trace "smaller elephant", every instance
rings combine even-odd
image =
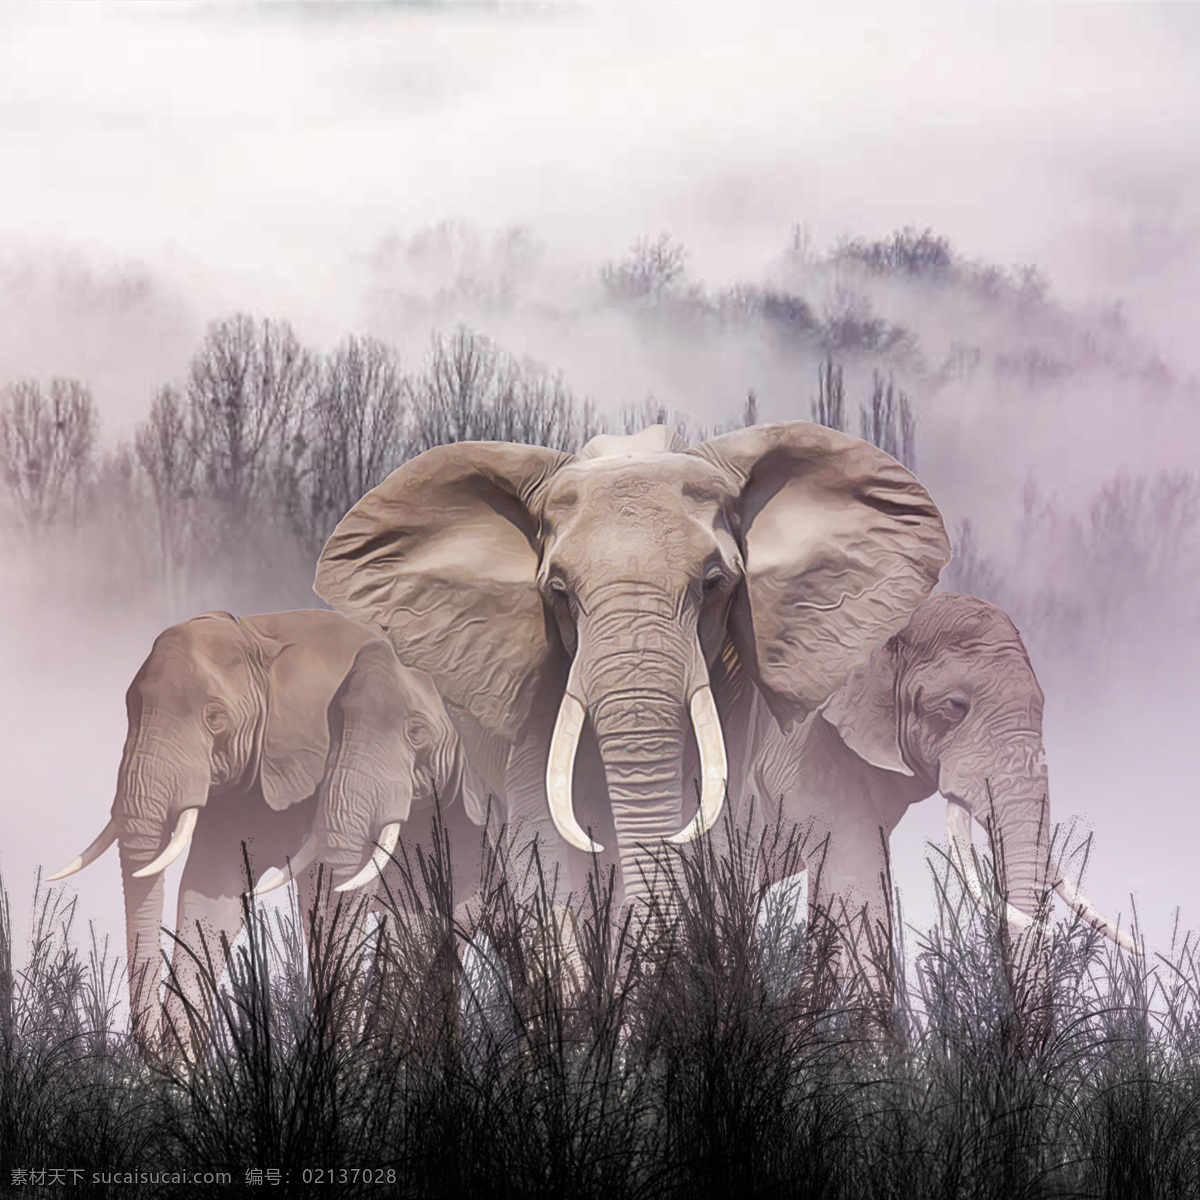
[[[290,864],[257,887],[256,895],[267,893],[314,864],[324,863],[332,871],[336,892],[374,890],[397,845],[404,823],[430,816],[438,799],[455,860],[454,881],[461,901],[479,877],[470,856],[480,845],[479,827],[486,823],[488,799],[483,781],[466,760],[461,740],[429,674],[402,665],[389,643],[377,639],[362,647],[328,707],[329,749],[310,834]]]
[[[223,972],[225,951],[242,928],[245,883],[242,844],[246,843],[254,873],[295,859],[312,828],[330,743],[328,710],[336,692],[373,635],[332,611],[308,610],[238,618],[226,612],[209,613],[163,631],[126,694],[129,725],[110,822],[86,851],[49,879],[61,879],[85,867],[116,841],[120,850],[125,899],[132,1024],[135,1038],[146,1057],[175,1050],[163,1037],[163,1007],[159,1002],[163,872],[192,843],[180,884],[172,973],[176,987],[168,990],[164,1009],[183,1053],[190,1056],[205,1043],[211,1002],[190,940],[199,925],[215,975]],[[436,738],[411,751],[410,776],[444,780],[461,770]],[[302,912],[310,912],[316,900],[317,868],[298,873]],[[422,689],[413,702],[424,709],[429,700]]]
[[[855,984],[845,980],[850,1005],[871,1032],[888,1034],[892,1022],[891,936],[887,839],[910,805],[939,792],[948,802],[948,825],[954,861],[974,898],[1004,917],[1008,930],[1019,935],[1007,944],[1015,956],[1020,942],[1033,969],[1020,972],[1006,962],[1011,985],[1022,976],[1027,1010],[1045,1013],[1046,960],[1044,954],[1044,909],[1053,888],[1089,922],[1122,947],[1137,951],[1134,942],[1088,903],[1051,856],[1048,787],[1042,736],[1043,695],[1016,627],[1002,610],[972,596],[939,593],[917,606],[906,626],[873,653],[818,710],[786,735],[772,723],[752,774],[760,809],[753,821],[769,824],[779,817],[807,831],[805,852],[813,867],[808,885],[810,936],[821,912],[833,917],[837,945],[852,937],[861,949],[866,935],[876,939],[868,953],[860,954]],[[1003,850],[1006,900],[991,897],[980,881],[971,846],[971,818],[989,828]],[[788,870],[767,863],[763,867],[768,881]]]
[[[400,878],[395,862],[403,833],[405,843],[429,842],[430,822],[437,802],[449,855],[450,893],[438,899],[460,929],[470,924],[470,903],[479,892],[482,825],[496,837],[502,814],[488,821],[490,798],[482,778],[467,761],[461,739],[429,674],[402,665],[388,642],[378,640],[363,646],[328,707],[329,750],[310,835],[292,861],[255,888],[259,897],[324,864],[332,873],[334,892],[369,897],[376,916],[386,922],[392,907],[423,902]],[[446,928],[446,943],[438,959],[448,967],[458,946],[454,928]],[[362,939],[367,906],[354,906],[360,925],[347,927],[351,938]],[[439,1004],[450,997],[440,995],[425,998]],[[382,882],[387,894],[386,900],[377,893]],[[475,954],[495,958],[477,946]],[[424,987],[437,987],[432,978]]]

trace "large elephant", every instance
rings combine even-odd
[[[180,994],[168,989],[165,1010],[188,1055],[195,1049],[189,1013],[207,1023],[205,989],[192,950],[198,925],[218,978],[224,968],[224,946],[231,944],[243,925],[244,868],[241,847],[246,842],[254,875],[294,858],[311,832],[330,742],[327,711],[346,674],[373,635],[334,612],[310,610],[237,618],[225,612],[209,613],[163,631],[127,692],[128,729],[110,821],[91,847],[50,879],[61,879],[91,863],[115,841],[119,845],[124,889],[132,1024],[140,1048],[151,1058],[162,1048],[162,1009],[158,999],[164,870],[192,843],[180,883],[173,970]],[[422,781],[452,769],[435,739],[415,753],[411,774]],[[302,911],[308,912],[316,898],[316,866],[298,873]]]
[[[1055,889],[1091,923],[1124,948],[1135,949],[1132,940],[1093,908],[1051,856],[1048,784],[1042,738],[1043,695],[1017,629],[1003,611],[973,596],[940,593],[917,606],[906,626],[876,650],[818,710],[789,734],[770,728],[752,773],[755,821],[772,824],[778,817],[805,830],[809,856],[809,929],[818,928],[818,912],[834,920],[842,946],[852,936],[860,951],[853,985],[846,979],[849,1004],[874,1032],[891,1030],[893,991],[887,964],[891,938],[887,839],[910,805],[939,792],[947,801],[951,855],[973,896],[1005,918],[1008,977],[1025,1020],[1022,1038],[1029,1047],[1046,1031],[1044,918],[1050,890]],[[979,877],[971,846],[971,819],[987,827],[1001,851],[1006,897],[995,896]],[[763,863],[768,881],[783,872],[768,860]],[[872,953],[868,948],[867,931],[878,936]]]
[[[391,640],[403,662],[430,672],[466,742],[468,756],[506,801],[510,828],[524,828],[573,888],[599,844],[580,824],[574,802],[597,835],[614,834],[626,899],[643,896],[664,838],[682,841],[705,832],[717,818],[729,779],[735,789],[749,766],[758,693],[781,723],[803,718],[843,682],[851,668],[897,629],[933,587],[950,554],[940,513],[913,474],[866,442],[820,426],[795,421],[724,434],[692,448],[662,425],[628,437],[597,436],[577,454],[511,443],[461,443],[433,448],[402,466],[358,502],[338,525],[319,559],[314,590],[334,608]],[[702,782],[696,817],[684,825],[690,726]]]

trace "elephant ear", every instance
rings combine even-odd
[[[535,580],[540,554],[538,515],[530,507],[538,490],[571,456],[541,447],[482,442],[434,447],[396,470],[349,511],[331,535],[318,562],[314,591],[339,612],[389,639],[404,664],[429,672],[451,713],[465,712],[486,732],[513,739],[530,705],[530,682],[551,650],[553,636]]]
[[[843,683],[851,670],[906,623],[913,609],[931,592],[951,553],[940,512],[916,477],[885,453],[866,442],[820,425],[793,422],[753,427],[711,439],[691,451],[728,470],[740,492],[737,510],[746,576],[730,610],[730,632],[742,660],[782,727],[814,710]]]
[[[889,640],[887,644],[874,650],[866,663],[854,669],[843,686],[818,709],[819,714],[836,729],[845,744],[864,761],[876,767],[908,776],[915,774],[904,761],[899,741],[899,715],[896,696],[897,672],[894,640]]]
[[[324,773],[329,745],[328,706],[367,638],[363,631],[328,612],[313,610],[245,618],[240,624],[251,634],[267,676],[266,715],[260,758],[260,778],[264,797],[271,809],[282,810],[314,794]]]

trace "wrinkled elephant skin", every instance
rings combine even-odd
[[[697,837],[717,819],[728,778],[733,793],[749,768],[759,695],[782,723],[801,719],[825,700],[872,647],[888,639],[933,587],[950,554],[941,516],[916,477],[870,444],[820,426],[797,422],[743,429],[691,447],[661,425],[627,437],[596,437],[576,455],[511,443],[462,443],[437,447],[403,465],[353,507],[331,536],[319,560],[314,590],[334,608],[392,641],[402,662],[430,673],[487,784],[506,799],[509,827],[532,836],[565,884],[578,888],[594,851],[617,854],[626,898],[642,896],[664,839]],[[699,805],[686,806],[693,761],[702,788]]]
[[[887,839],[910,805],[939,792],[950,804],[952,833],[973,818],[987,828],[1002,852],[1007,909],[1008,971],[1025,1021],[1021,1039],[1028,1050],[1045,1034],[1048,1020],[1045,943],[1031,925],[1042,919],[1060,872],[1050,856],[1049,792],[1042,737],[1043,695],[1017,629],[1003,611],[972,596],[939,594],[917,606],[906,626],[879,648],[817,712],[788,734],[770,728],[753,772],[757,824],[769,824],[779,817],[805,831],[809,868],[810,930],[819,911],[833,916],[846,936],[863,945],[863,920],[885,953],[865,956],[852,1004],[876,1030],[890,1030],[892,1009]],[[1106,922],[1085,900],[1084,916],[1099,926]]]

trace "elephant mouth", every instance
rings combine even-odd
[[[588,853],[597,854],[604,850],[578,823],[573,806],[573,774],[577,749],[587,715],[587,708],[578,695],[578,662],[576,658],[560,705],[551,741],[546,773],[546,789],[551,816],[560,835],[571,845]],[[695,818],[682,830],[666,840],[676,844],[684,844],[706,833],[717,820],[724,800],[728,775],[728,760],[719,716],[710,685],[706,679],[693,690],[688,703],[688,710],[699,753],[702,780],[699,805]]]

